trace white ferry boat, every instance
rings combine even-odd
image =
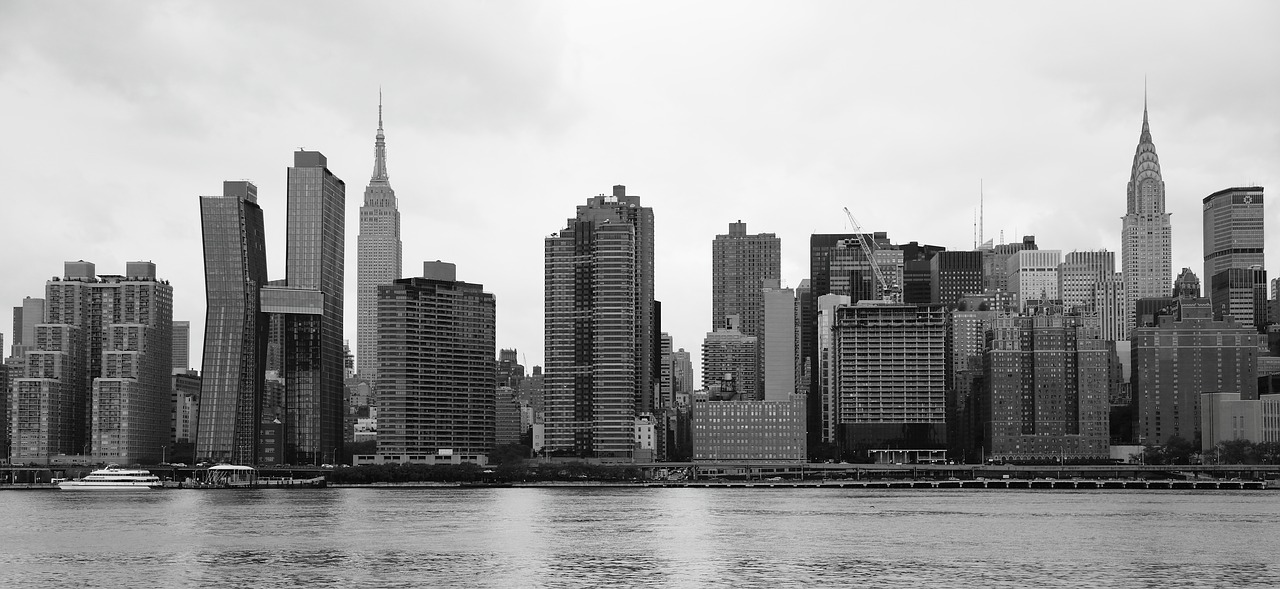
[[[58,483],[58,487],[63,490],[142,490],[157,489],[163,487],[160,479],[146,470],[121,468],[113,464],[104,469],[96,470],[80,479],[74,480],[66,480]]]

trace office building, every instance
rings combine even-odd
[[[34,339],[26,344],[23,376],[14,380],[10,402],[13,461],[50,463],[60,455],[82,456],[89,460],[125,463],[158,460],[169,437],[169,380],[171,359],[172,287],[157,278],[153,262],[127,262],[124,275],[97,275],[93,262],[66,262],[64,276],[46,282],[44,321],[35,325]]]
[[[1074,251],[1067,254],[1059,268],[1059,293],[1062,304],[1066,311],[1095,316],[1098,312],[1096,306],[1097,292],[1101,284],[1116,275],[1114,253],[1106,250],[1098,251]]]
[[[967,295],[981,294],[985,287],[983,260],[983,253],[979,251],[943,251],[935,254],[930,260],[930,292],[929,303],[943,305],[949,308],[955,308],[961,298]]]
[[[779,463],[801,463],[806,460],[807,452],[805,426],[805,399],[800,395],[790,395],[784,401],[756,401],[737,399],[720,400],[701,394],[692,407],[692,459],[696,462]]]
[[[1024,312],[1029,304],[1042,305],[1052,301],[1060,301],[1058,270],[1061,260],[1061,250],[1021,250],[1008,257],[1008,273],[1007,284],[1009,292],[1016,297],[1019,312]]]
[[[1264,216],[1263,189],[1259,187],[1238,187],[1218,191],[1203,199],[1204,275],[1215,318],[1221,319],[1228,314],[1241,324],[1261,327],[1267,321],[1265,308],[1267,297],[1264,248]]]
[[[190,327],[190,321],[173,321],[172,330],[173,335],[172,348],[172,356],[171,369],[173,374],[185,373],[189,369]]]
[[[1261,329],[1267,322],[1267,282],[1266,271],[1259,267],[1250,268],[1230,268],[1220,271],[1212,277],[1209,292],[1214,318],[1219,319],[1230,317],[1240,324]]]
[[[945,251],[945,247],[923,244],[914,241],[897,246],[903,253],[902,288],[902,302],[909,304],[928,304],[933,300],[935,285],[933,266],[933,260],[938,253]]]
[[[848,295],[828,294],[818,297],[815,306],[817,318],[817,356],[812,369],[817,375],[815,388],[811,389],[811,394],[818,399],[820,406],[820,429],[816,438],[820,443],[836,444],[838,420],[838,401],[834,384],[837,376],[837,365],[835,355],[835,335],[836,309],[853,303]],[[809,438],[814,438],[812,430]]]
[[[832,393],[836,426],[835,438],[842,451],[861,454],[872,450],[889,448],[911,450],[944,448],[946,443],[946,315],[940,307],[922,307],[881,301],[834,307],[832,367]]]
[[[1204,277],[1209,280],[1222,271],[1233,268],[1265,267],[1264,242],[1264,200],[1263,187],[1230,187],[1203,198],[1203,231]]]
[[[1003,316],[994,320],[993,336],[986,360],[986,386],[979,404],[981,408],[982,444],[987,456],[998,461],[1071,463],[1106,460],[1109,456],[1109,390],[1115,347],[1113,342],[1091,338],[1078,317],[1055,315]]]
[[[1244,400],[1258,399],[1257,362],[1260,335],[1250,326],[1242,326],[1232,320],[1213,319],[1210,302],[1206,299],[1171,298],[1169,314],[1155,313],[1155,326],[1135,328],[1131,338],[1132,371],[1131,384],[1136,422],[1136,433],[1141,443],[1164,444],[1175,435],[1191,442],[1199,431],[1201,394],[1206,392],[1237,393]]]
[[[1148,114],[1144,99],[1143,121],[1139,140],[1133,160],[1127,191],[1126,213],[1122,222],[1122,268],[1126,291],[1127,324],[1132,327],[1136,321],[1136,301],[1143,298],[1166,297],[1171,293],[1170,283],[1172,278],[1171,249],[1172,242],[1170,216],[1165,207],[1165,186],[1149,127]]]
[[[786,401],[796,392],[796,327],[798,318],[795,293],[793,289],[780,287],[779,280],[766,281],[763,293],[764,305],[764,323],[761,364],[763,368],[762,377],[758,383],[761,399],[768,401]]]
[[[611,194],[594,197],[578,207],[576,217],[567,221],[565,228],[545,239],[544,339],[546,360],[544,394],[546,452],[558,455],[620,459],[633,457],[636,416],[652,412],[658,335],[654,299],[654,214],[652,208],[643,207],[638,196],[626,194],[625,186],[616,185]]]
[[[983,253],[984,292],[991,293],[1005,292],[1009,290],[1008,283],[1008,258],[1019,251],[1038,249],[1034,236],[1024,236],[1021,242],[1009,243],[1003,243],[979,250]],[[1001,238],[1003,242],[1003,233]]]
[[[371,180],[365,190],[363,203],[359,212],[359,232],[357,241],[357,372],[361,378],[371,382],[376,381],[377,321],[377,290],[379,286],[388,285],[402,276],[402,245],[400,233],[400,216],[397,198],[389,182],[380,95],[378,126],[375,141],[375,157]]]

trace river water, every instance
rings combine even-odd
[[[803,587],[826,586],[909,587],[1280,587],[1280,494],[1273,492],[946,490],[527,488],[476,489],[420,488],[396,489],[236,490],[121,492],[0,491],[0,587]]]

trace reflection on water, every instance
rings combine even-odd
[[[75,493],[15,491],[0,492],[0,586],[107,587],[127,586],[588,587],[611,585],[679,587],[749,587],[834,585],[1014,587],[1139,586],[1279,586],[1280,502],[1269,492],[1001,491],[872,491],[825,489],[623,489],[597,488],[435,489],[187,490],[129,493]]]

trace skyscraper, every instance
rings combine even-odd
[[[1139,142],[1134,155],[1127,191],[1127,211],[1122,223],[1122,260],[1126,298],[1127,328],[1132,329],[1135,323],[1137,299],[1170,296],[1172,275],[1170,214],[1165,210],[1165,187],[1161,174],[1160,166],[1149,128],[1148,114],[1144,99],[1143,119]]]
[[[414,462],[430,464],[444,450],[456,455],[471,456],[489,453],[495,445],[497,373],[495,323],[495,298],[478,284],[456,281],[456,266],[447,262],[426,262],[422,277],[399,279],[378,289],[379,346],[389,353],[383,356],[377,388],[378,428],[377,454],[381,462]],[[511,388],[504,386],[503,404],[512,405]],[[518,441],[518,409],[513,430]]]
[[[185,373],[189,368],[190,321],[173,321],[173,332],[172,355],[171,368],[174,374]]]
[[[945,359],[946,355],[946,312],[940,307],[907,305],[886,301],[864,301],[853,306],[835,306],[833,322],[832,381],[833,414],[836,424],[835,439],[843,451],[860,453],[875,449],[941,449],[946,443]]]
[[[1041,250],[1021,250],[1010,256],[1007,262],[1008,275],[1007,284],[1009,291],[1016,296],[1019,311],[1025,310],[1029,302],[1036,301],[1040,304],[1060,300],[1059,285],[1059,266],[1061,262],[1061,250]]]
[[[1263,306],[1267,297],[1264,248],[1264,208],[1262,187],[1237,187],[1222,190],[1203,198],[1204,274],[1215,318],[1221,318],[1229,314],[1244,325],[1263,325],[1266,320]]]
[[[345,231],[345,184],[327,168],[327,159],[318,151],[297,151],[294,155],[294,166],[288,169],[287,198],[286,285],[291,290],[309,291],[320,298],[320,314],[284,335],[288,342],[301,342],[303,348],[318,349],[313,356],[319,362],[303,368],[314,371],[316,379],[305,381],[299,379],[294,387],[286,374],[286,419],[284,431],[286,454],[294,453],[293,463],[314,463],[332,459],[341,449],[343,438],[343,376],[344,368],[343,315]]]
[[[788,288],[781,288],[778,280],[766,281],[763,295],[764,301],[764,331],[761,346],[762,358],[760,364],[764,368],[757,382],[760,399],[768,401],[786,401],[797,391],[796,352],[796,326],[797,312],[795,290]]]
[[[124,463],[158,459],[169,437],[169,380],[171,359],[172,287],[156,278],[155,265],[149,262],[127,262],[125,274],[97,276],[92,262],[66,262],[64,276],[46,283],[45,321],[35,326],[34,340],[26,353],[24,375],[13,384],[12,417],[13,459],[46,462],[53,456],[91,454],[98,459]]]
[[[380,96],[378,126],[375,142],[375,159],[371,180],[365,190],[363,204],[360,209],[360,225],[357,246],[357,373],[364,379],[376,382],[377,360],[377,290],[379,286],[388,285],[402,276],[402,243],[400,237],[400,218],[397,199],[389,181],[386,162],[386,149]]]
[[[747,235],[745,222],[730,223],[728,235],[717,235],[712,244],[712,326],[716,330],[725,326],[726,316],[735,315],[740,317],[739,330],[749,336],[762,336],[764,316],[762,288],[767,280],[781,280],[781,241],[774,233]]]
[[[654,210],[641,206],[639,197],[626,194],[625,186],[616,185],[612,194],[593,197],[577,208],[576,218],[568,220],[565,228],[545,239],[545,344],[546,366],[544,395],[546,451],[557,454],[590,457],[631,457],[634,449],[636,418],[653,409],[653,382],[657,358],[654,307]]]
[[[265,239],[262,210],[257,203],[257,187],[245,181],[224,181],[222,196],[204,196],[200,197],[207,306],[201,376],[200,409],[196,431],[196,458],[220,462],[254,465],[257,461],[256,432],[260,415],[268,331],[260,312],[260,291],[267,281]]]

